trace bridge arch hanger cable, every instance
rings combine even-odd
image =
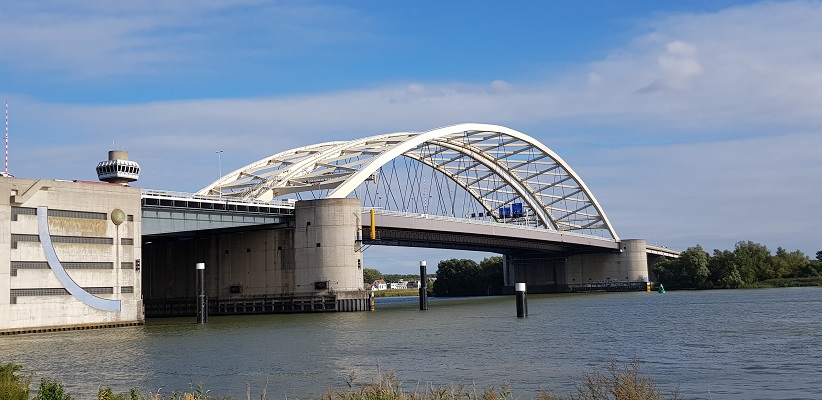
[[[216,194],[216,190],[223,190],[223,196],[248,200],[269,201],[277,197],[321,188],[331,190],[325,198],[345,198],[352,194],[358,186],[371,179],[384,165],[402,156],[415,160],[443,174],[463,189],[497,220],[502,219],[497,206],[521,199],[535,214],[539,226],[556,231],[602,230],[617,242],[619,238],[601,207],[585,184],[567,163],[545,145],[523,133],[498,125],[468,123],[443,127],[424,132],[400,132],[369,137],[345,142],[339,141],[306,146],[282,152],[235,170],[201,190],[198,194]],[[431,143],[443,151],[425,153],[414,151]],[[507,200],[492,199],[497,195],[507,195]],[[484,175],[476,174],[481,169]]]

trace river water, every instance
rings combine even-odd
[[[329,388],[343,389],[352,371],[360,382],[370,381],[378,371],[395,371],[408,391],[429,384],[474,383],[479,390],[508,383],[517,398],[534,398],[540,388],[562,395],[571,393],[583,372],[606,368],[610,359],[622,363],[639,358],[642,371],[651,376],[659,387],[668,390],[679,385],[685,399],[822,399],[822,288],[786,288],[779,289],[611,293],[528,295],[529,317],[517,320],[514,297],[430,299],[429,310],[420,312],[416,298],[380,299],[374,312],[210,317],[208,324],[196,325],[193,318],[148,320],[146,326],[0,337],[0,361],[22,364],[37,384],[42,376],[57,379],[78,399],[93,398],[98,388],[110,386],[120,392],[132,387],[169,394],[201,383],[214,393],[245,400],[247,389],[257,399],[265,386],[268,399],[319,397]]]

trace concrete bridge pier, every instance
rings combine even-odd
[[[581,254],[569,256],[566,262],[566,266],[568,270],[569,285],[600,285],[645,282],[648,277],[648,266],[646,244],[645,239],[629,239],[620,241],[619,252],[606,253]]]
[[[189,232],[186,236],[161,236],[145,237],[144,280],[143,292],[147,316],[193,316],[195,309],[194,277],[190,267],[198,262],[206,262],[206,283],[209,296],[209,315],[269,313],[337,311],[366,311],[370,309],[369,293],[362,289],[362,253],[358,233],[360,226],[360,202],[356,199],[324,199],[297,202],[295,208],[295,222],[290,226],[259,228],[250,227],[228,232],[222,231]]]
[[[592,253],[584,253],[564,255],[545,252],[522,252],[504,255],[504,272],[505,286],[513,292],[513,283],[518,282],[526,282],[531,293],[609,290],[613,291],[630,290],[644,290],[649,273],[646,243],[644,239],[630,239],[619,242],[619,251]]]
[[[305,295],[335,296],[335,310],[340,311],[369,311],[369,293],[363,289],[361,226],[361,202],[356,198],[298,201],[295,208],[296,223],[294,230],[295,265],[295,294],[300,296]]]

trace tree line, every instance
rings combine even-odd
[[[455,259],[443,260],[438,263],[436,275],[437,278],[433,285],[433,296],[466,296],[495,295],[500,294],[503,287],[503,260],[501,256],[493,256],[484,259],[479,263],[469,259]]]
[[[454,259],[442,260],[438,263],[435,280],[433,286],[429,286],[432,295],[441,297],[452,296],[471,296],[500,294],[503,287],[503,273],[502,269],[503,261],[502,256],[492,256],[483,260],[479,263],[470,259]],[[402,279],[409,281],[418,280],[420,275],[382,274],[379,270],[368,268],[363,268],[363,279],[365,283],[372,283],[380,278],[388,282],[396,282]]]
[[[813,260],[798,250],[791,252],[779,247],[773,255],[764,245],[749,241],[741,241],[735,244],[734,251],[715,249],[711,255],[699,245],[684,250],[678,259],[664,259],[653,265],[652,270],[656,276],[657,282],[670,289],[693,289],[736,288],[760,286],[822,285],[822,251],[817,252]]]
[[[708,289],[774,286],[822,285],[822,251],[818,251],[814,260],[798,250],[791,252],[779,247],[774,254],[764,245],[750,241],[739,241],[733,250],[714,250],[711,255],[699,245],[685,249],[677,259],[663,259],[651,266],[657,282],[669,289]],[[493,256],[478,262],[468,259],[453,259],[443,260],[438,263],[435,281],[432,288],[433,296],[471,296],[500,294],[503,287],[502,256]],[[393,282],[402,278],[408,280],[417,280],[419,275],[382,275],[378,270],[365,268],[363,272],[365,282],[371,283],[378,278]]]
[[[364,283],[373,283],[374,281],[382,279],[386,282],[399,282],[400,280],[409,281],[415,281],[420,280],[420,274],[382,274],[379,270],[371,268],[363,268],[363,279]]]

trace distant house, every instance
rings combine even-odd
[[[389,283],[389,288],[392,289],[406,289],[407,287],[407,282],[403,281],[405,280],[400,279],[399,282],[395,283]]]
[[[372,284],[371,291],[377,290],[386,290],[388,287],[385,281],[381,279],[377,280],[375,280]]]
[[[413,281],[411,282],[407,282],[407,283],[406,287],[409,289],[414,289],[422,287],[420,281]]]

